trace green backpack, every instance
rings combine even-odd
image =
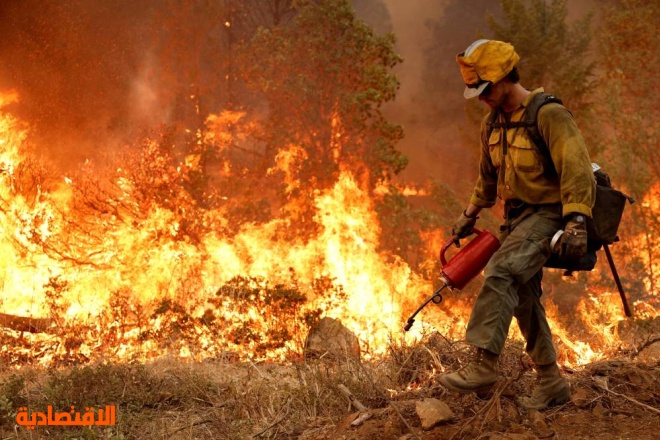
[[[597,165],[592,163],[596,184],[596,198],[592,213],[593,217],[587,221],[588,237],[588,252],[581,260],[561,260],[557,255],[553,255],[546,263],[545,267],[565,269],[569,271],[589,271],[594,268],[597,260],[596,251],[600,250],[603,246],[611,244],[619,240],[617,233],[622,217],[626,202],[634,203],[634,199],[613,188],[608,174]],[[535,95],[527,107],[523,120],[512,122],[497,122],[497,111],[491,112],[486,123],[486,136],[489,136],[494,128],[526,128],[529,138],[544,155],[548,159],[548,163],[552,164],[549,149],[538,128],[537,121],[538,112],[541,107],[549,103],[562,103],[561,99],[547,93],[540,93]]]

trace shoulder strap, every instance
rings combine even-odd
[[[487,118],[486,125],[486,139],[488,139],[494,128],[510,128],[525,127],[532,142],[540,149],[549,154],[548,147],[545,141],[538,130],[537,117],[539,109],[544,105],[550,103],[557,103],[562,104],[562,100],[551,94],[545,93],[539,93],[532,98],[527,107],[524,115],[523,120],[514,122],[496,122],[498,114],[497,110],[493,110]]]
[[[488,141],[496,123],[497,118],[499,113],[497,109],[492,109],[494,110],[491,110],[486,119],[486,124],[485,129],[483,134],[485,143]]]
[[[545,152],[549,154],[548,147],[538,128],[538,112],[542,106],[551,103],[563,104],[562,100],[551,94],[545,93],[542,93],[535,95],[528,105],[526,111],[526,119],[528,134],[533,143]]]

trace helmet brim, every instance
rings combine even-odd
[[[465,99],[471,99],[476,97],[480,95],[491,83],[487,81],[476,87],[466,87],[463,94]]]

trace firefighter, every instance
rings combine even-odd
[[[466,366],[455,372],[439,376],[440,383],[450,390],[461,393],[486,392],[496,383],[498,357],[504,346],[511,322],[514,316],[526,341],[525,350],[535,364],[537,375],[536,384],[531,396],[518,398],[518,404],[525,409],[543,410],[550,405],[563,403],[570,398],[569,386],[559,369],[551,332],[540,299],[542,292],[542,268],[553,251],[560,253],[562,258],[578,258],[587,252],[586,218],[590,217],[595,198],[595,184],[587,147],[570,112],[559,103],[550,103],[541,107],[538,113],[538,129],[550,152],[547,160],[530,138],[525,127],[511,127],[507,124],[522,120],[526,107],[535,95],[544,91],[542,87],[530,92],[519,83],[519,73],[516,67],[519,57],[512,45],[501,41],[481,39],[476,41],[456,57],[466,86],[463,97],[470,99],[477,97],[496,114],[486,116],[483,121],[478,179],[468,205],[453,226],[452,235],[458,247],[460,239],[471,235],[481,209],[492,207],[498,198],[503,200],[505,218],[500,235],[501,247],[490,260],[484,271],[485,279],[472,310],[466,333],[466,341],[476,348],[476,355]],[[551,242],[557,231],[564,229],[563,233],[551,249]],[[500,122],[500,128],[487,129],[487,121]]]

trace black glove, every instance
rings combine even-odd
[[[587,253],[587,231],[585,217],[581,215],[576,215],[569,220],[565,225],[564,232],[559,239],[555,247],[554,252],[558,253],[561,259],[578,259]]]
[[[460,239],[468,236],[473,233],[473,229],[479,216],[470,217],[466,215],[465,211],[463,211],[458,219],[452,229],[452,235],[454,239],[454,242],[457,247],[460,247]]]

